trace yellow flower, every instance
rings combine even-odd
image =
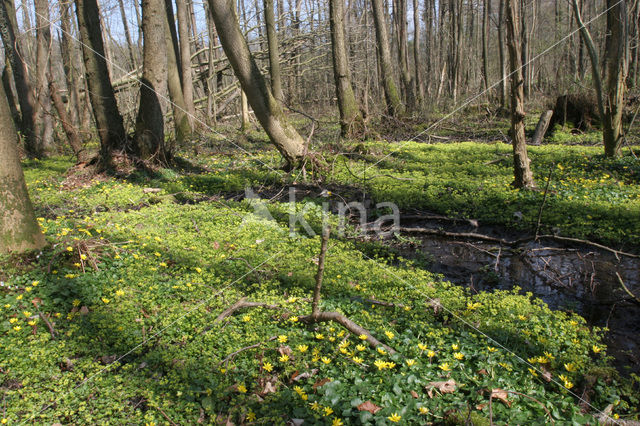
[[[457,353],[454,353],[454,358],[458,360],[462,360],[464,357],[465,356],[461,353],[459,352],[455,352]]]
[[[565,363],[564,365],[565,369],[569,372],[574,372],[576,371],[576,367],[574,363]]]
[[[6,424],[8,423],[8,419],[4,418],[3,417],[0,421],[0,424]]]
[[[202,271],[203,270],[199,267],[197,267],[196,266],[195,271],[200,274]],[[255,413],[254,416],[255,418]]]
[[[317,402],[312,402],[314,403],[310,403],[310,405],[312,410],[316,411],[320,410],[321,407],[319,403]]]
[[[433,350],[429,350],[427,351],[427,355],[429,358],[433,358],[435,356],[435,352]]]
[[[289,318],[289,322],[290,321],[295,323],[296,322],[298,322],[299,318],[297,316],[293,316]]]
[[[359,338],[359,339],[363,340],[367,340],[367,336],[364,334],[362,334],[358,336]]]
[[[593,345],[592,348],[593,352],[597,354],[601,352],[602,350],[602,348],[596,345]]]
[[[401,419],[401,416],[396,413],[393,413],[392,415],[388,417],[388,420],[394,423],[398,423]]]
[[[73,251],[73,247],[69,246],[67,246],[66,249],[68,252],[72,252]]]
[[[250,322],[251,320],[251,316],[249,315],[244,315],[242,319],[245,322]]]
[[[549,352],[545,351],[544,353],[545,357],[546,357],[550,360],[552,360],[556,358]]]
[[[518,319],[520,319],[521,321],[525,321],[528,319],[523,315],[518,315]]]
[[[154,254],[156,257],[160,257],[162,255],[158,252],[154,252]]]
[[[12,324],[16,323],[19,320],[16,318],[11,318],[10,317],[9,322]]]
[[[338,346],[340,348],[346,348],[349,344],[350,342],[347,340],[343,340],[345,341],[340,342]]]
[[[287,355],[281,355],[283,356],[279,357],[279,361],[283,362],[283,363],[288,361],[289,360],[289,356]]]
[[[528,368],[529,372],[535,377],[539,376],[538,375],[536,371],[537,370],[535,370],[532,368]]]
[[[271,372],[273,369],[273,365],[269,362],[265,362],[263,365],[263,369],[268,372]]]
[[[82,260],[86,260],[87,258],[88,257],[84,254],[81,254],[80,257]]]
[[[22,300],[23,296],[22,293],[20,296],[19,294],[16,298],[16,300]]]
[[[336,339],[335,337],[331,336],[330,335],[329,340],[330,342],[334,342]]]
[[[278,336],[278,339],[279,343],[286,343],[288,339],[289,338],[285,335],[282,335]]]
[[[457,351],[459,349],[459,345],[457,344],[452,344],[451,347],[454,351]]]
[[[325,407],[324,410],[324,416],[328,416],[332,414],[333,412],[332,408],[328,407]]]
[[[382,347],[378,347],[377,350],[377,352],[383,355],[387,354],[386,353],[386,352]]]
[[[346,348],[342,347],[340,347],[339,350],[342,354],[347,354],[349,352]]]
[[[322,357],[321,360],[323,363],[327,365],[331,363],[331,359],[327,357]]]
[[[30,292],[32,291],[32,287],[31,286],[27,286],[26,288],[25,286],[25,290],[26,292]]]
[[[32,284],[33,287],[35,287],[39,285],[39,281],[33,281]]]
[[[123,291],[125,290],[119,289],[115,292],[116,296],[124,296],[125,292]]]
[[[427,345],[420,343],[418,344],[418,348],[422,351],[427,350]]]
[[[439,365],[439,368],[444,371],[450,371],[451,369],[449,363],[446,363],[446,362]]]
[[[364,345],[360,344],[356,346],[356,348],[358,351],[362,351],[366,350],[366,347]]]
[[[21,330],[21,326],[15,326],[12,328],[16,331],[20,331]]]
[[[351,359],[356,363],[359,364],[363,362],[363,359],[359,357],[355,356]]]
[[[389,331],[385,331],[385,335],[390,339],[393,339],[395,335],[394,334],[394,333]]]
[[[494,347],[487,347],[487,350],[491,353],[495,352],[498,350]]]
[[[110,299],[103,297],[100,299],[106,304],[108,304],[110,301]]]
[[[308,348],[308,345],[298,345],[297,349],[302,353],[303,353],[307,352]]]
[[[407,359],[406,362],[407,366],[412,367],[414,364],[415,366],[416,361],[413,359]]]
[[[304,389],[303,391],[302,387],[298,386],[294,386],[293,388],[294,392],[295,392],[300,395],[304,394]]]
[[[247,413],[246,419],[251,422],[255,420],[256,418],[256,414],[254,412],[251,412]]]
[[[167,265],[165,262],[161,262],[159,265],[159,266],[164,267],[165,267],[166,269]]]
[[[565,388],[570,389],[575,385],[570,381],[568,380],[565,380],[564,383]]]
[[[324,335],[323,334],[319,334],[319,333],[315,335],[315,338],[319,340],[323,340],[324,339]]]
[[[429,413],[429,409],[427,407],[421,406],[423,407],[419,407],[419,411],[421,415],[425,415]]]
[[[37,322],[36,320],[32,320],[28,322],[28,325],[33,326],[35,326]]]
[[[343,426],[344,424],[341,419],[337,418],[334,418],[332,422],[332,426]]]
[[[246,393],[247,391],[247,389],[245,385],[243,384],[241,384],[237,386],[237,388],[238,392],[242,393]]]
[[[391,369],[395,367],[397,365],[393,362],[386,362],[385,365],[386,363],[386,368]]]
[[[375,366],[378,367],[379,370],[382,370],[386,368],[387,367],[387,363],[384,361],[380,360],[376,360],[374,363]]]

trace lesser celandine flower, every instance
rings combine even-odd
[[[269,362],[265,362],[262,367],[265,371],[270,372],[273,370],[273,365]]]
[[[407,358],[406,363],[409,367],[413,367],[411,366],[415,365],[416,361],[413,359],[408,359]]]
[[[420,408],[419,406],[419,411],[421,415],[425,415],[429,413],[429,409],[427,407],[421,406]]]
[[[302,353],[305,353],[308,349],[308,345],[298,345],[297,349]]]
[[[429,358],[433,358],[435,356],[435,352],[433,350],[429,350],[427,351],[427,355]]]
[[[454,358],[458,360],[462,360],[464,357],[465,356],[461,353],[459,352],[455,352],[457,353],[454,353]]]
[[[278,359],[283,363],[288,361],[289,360],[289,356],[287,355],[283,355]]]
[[[362,351],[366,350],[366,347],[364,345],[360,344],[356,346],[356,348],[358,351]]]
[[[282,335],[278,336],[278,339],[279,343],[286,343],[288,339],[289,338],[285,335]]]
[[[418,347],[421,351],[427,350],[427,345],[423,344],[424,343],[420,343],[419,342]]]
[[[402,417],[396,413],[393,413],[392,415],[388,417],[388,420],[394,423],[398,423],[401,419]]]
[[[358,336],[359,338],[359,339],[363,340],[367,340],[367,336],[364,334],[362,334]]]
[[[327,357],[322,357],[321,360],[323,363],[327,365],[331,363],[331,359]]]
[[[450,371],[451,369],[449,363],[446,363],[446,362],[439,365],[439,368],[444,371]]]

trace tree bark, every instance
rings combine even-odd
[[[188,115],[189,122],[192,129],[194,125],[195,111],[193,89],[193,83],[191,61],[191,50],[189,38],[189,23],[187,0],[176,0],[177,17],[181,64],[182,85],[184,101]]]
[[[128,55],[129,53],[130,69],[134,71],[137,67],[137,61],[136,61],[132,43],[132,39],[130,33],[127,17],[125,11],[124,4],[123,0],[118,0],[118,3],[124,30],[125,38],[127,45]],[[139,0],[135,0],[136,2]]]
[[[220,41],[225,52],[256,116],[272,142],[291,166],[298,165],[304,154],[304,141],[295,129],[288,123],[279,103],[273,96],[250,51],[246,41],[241,32],[232,0],[209,0],[209,3]]]
[[[43,248],[46,244],[44,237],[36,220],[33,208],[28,194],[23,172],[21,167],[18,149],[18,139],[3,86],[0,84],[0,128],[4,131],[0,132],[0,209],[2,213],[0,217],[0,253],[19,253],[29,250]]]
[[[333,67],[338,105],[340,114],[341,136],[347,138],[351,138],[362,133],[363,129],[363,120],[351,85],[348,59],[345,42],[344,13],[344,0],[329,0],[330,23],[331,39],[332,43]]]
[[[268,43],[268,49],[269,65],[271,81],[271,89],[273,96],[281,102],[285,101],[282,87],[280,63],[279,62],[279,54],[278,39],[275,26],[274,4],[274,0],[263,0],[263,4],[266,30]]]
[[[398,55],[398,60],[404,95],[405,103],[410,110],[415,109],[415,97],[411,75],[409,70],[408,51],[407,9],[407,0],[393,0],[394,7],[393,14],[397,33]]]
[[[60,50],[66,86],[69,96],[68,107],[70,118],[70,123],[77,128],[80,124],[81,108],[80,104],[79,85],[76,79],[76,73],[77,69],[74,63],[75,56],[71,36],[71,27],[70,23],[71,19],[69,4],[65,2],[59,2],[60,14],[60,25],[61,29]]]
[[[164,22],[166,16],[163,11],[164,7],[163,0],[142,0],[142,29],[144,41],[143,46],[143,73],[140,90],[140,103],[136,123],[135,147],[136,153],[141,160],[148,161],[157,164],[165,163],[167,159],[164,143],[164,127],[163,112],[161,101],[166,95],[167,60],[163,52],[172,48],[166,49]]]
[[[49,90],[53,104],[57,112],[63,128],[72,151],[76,157],[78,164],[85,163],[89,160],[87,151],[83,147],[82,142],[72,122],[68,115],[63,102],[59,94],[51,73],[48,74],[49,85]]]
[[[125,132],[122,118],[119,112],[105,59],[98,6],[96,0],[75,0],[80,39],[83,45],[83,54],[87,85],[98,133],[101,143],[100,155],[99,159],[103,167],[108,168],[112,166],[113,155],[115,151],[127,151],[127,137]]]
[[[181,62],[181,57],[178,45],[178,40],[174,20],[173,8],[171,0],[165,0],[165,12],[162,16],[164,21],[166,49],[166,60],[169,96],[171,103],[174,121],[175,135],[176,140],[179,144],[186,139],[191,133],[192,129],[187,112],[187,107],[184,99],[184,95],[181,70],[179,66]]]
[[[483,12],[482,45],[483,73],[483,79],[485,91],[489,90],[489,57],[488,50],[489,40],[490,24],[489,19],[491,11],[491,0],[484,0]],[[488,98],[490,93],[487,93]]]
[[[424,86],[421,68],[422,61],[420,53],[421,47],[421,34],[420,17],[419,0],[413,0],[413,9],[414,31],[414,40],[413,47],[415,84],[416,104],[421,105],[424,100]]]
[[[383,5],[383,0],[371,0],[378,50],[378,54],[382,84],[385,96],[387,110],[387,114],[394,117],[404,114],[404,109],[395,83],[393,77],[393,69],[391,61],[391,56],[389,44],[389,39]]]
[[[26,66],[22,52],[16,38],[17,24],[14,2],[11,0],[0,0],[0,33],[2,37],[5,53],[6,61],[10,63],[16,89],[16,95],[20,106],[21,124],[20,128],[25,138],[25,147],[28,155],[32,156],[36,156],[37,146],[35,136],[33,115],[35,99],[32,91],[27,80]]]
[[[48,83],[47,74],[49,71],[49,62],[51,38],[49,19],[49,6],[47,0],[34,0],[35,7],[36,35],[36,73],[35,77],[36,101],[34,107],[34,119],[36,139],[36,150],[35,155],[40,158],[47,155],[52,151],[53,145],[53,126],[51,118],[51,101]]]
[[[514,181],[512,185],[517,188],[529,188],[536,187],[531,170],[526,145],[524,117],[525,119],[524,100],[521,49],[519,22],[518,0],[506,0],[506,8],[507,14],[506,18],[508,47],[510,60],[511,82],[511,123],[512,141],[514,160]]]
[[[506,72],[505,46],[504,45],[505,40],[504,29],[505,22],[504,15],[504,6],[505,0],[499,0],[498,36],[499,55],[500,65],[500,73],[501,77],[500,88],[500,104],[502,109],[506,111],[507,103],[507,82],[508,78]]]

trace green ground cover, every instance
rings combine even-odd
[[[0,259],[0,386],[3,396],[0,414],[10,425],[25,422],[165,424],[169,419],[178,424],[229,420],[237,424],[282,424],[295,417],[313,424],[385,424],[464,423],[468,417],[476,424],[488,424],[490,394],[493,421],[513,423],[593,423],[593,414],[611,405],[616,416],[637,416],[638,401],[631,382],[620,379],[608,363],[601,330],[590,330],[578,315],[549,310],[544,303],[515,291],[473,295],[401,258],[382,256],[384,247],[332,239],[325,274],[323,309],[342,312],[398,352],[393,355],[368,346],[335,323],[306,327],[296,318],[309,313],[320,238],[288,234],[287,204],[268,205],[278,223],[255,216],[250,203],[219,200],[203,201],[203,196],[243,190],[246,185],[279,185],[299,180],[299,175],[268,170],[260,161],[276,167],[279,158],[272,152],[259,152],[257,159],[236,152],[231,155],[197,155],[191,159],[208,169],[195,172],[164,170],[154,176],[136,175],[123,179],[94,179],[71,186],[62,174],[71,164],[62,158],[24,164],[28,186],[50,246],[40,256]],[[334,163],[334,183],[363,185],[380,201],[395,201],[404,208],[422,208],[527,229],[542,197],[509,189],[509,146],[466,143],[434,146],[405,143],[402,154],[394,154],[367,172],[367,176],[385,174],[414,179],[408,182],[382,176],[358,182],[339,158]],[[637,165],[630,160],[604,161],[592,148],[545,146],[532,148],[533,165],[539,182],[554,167],[550,196],[544,218],[545,226],[557,226],[566,234],[637,243],[639,198]],[[356,175],[398,145],[370,143],[363,158],[347,160],[352,173]],[[244,309],[216,324],[216,317],[240,298],[278,305],[278,309]],[[381,408],[374,413],[357,408],[367,401]],[[574,394],[587,395],[592,408],[586,410]],[[319,227],[320,216],[318,207],[310,212],[310,220]],[[370,299],[392,302],[397,306],[372,305]],[[523,213],[523,222],[512,220],[515,210]],[[143,191],[148,187],[161,188],[157,194]],[[44,318],[53,325],[54,340]],[[581,221],[566,219],[568,211]]]

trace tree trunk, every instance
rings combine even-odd
[[[387,114],[393,117],[404,114],[404,109],[395,83],[393,77],[394,73],[391,61],[391,57],[387,27],[383,5],[383,0],[371,0],[377,41],[378,53],[382,84],[384,91],[387,109]]]
[[[114,151],[123,151],[127,149],[127,139],[122,118],[119,112],[105,59],[99,13],[96,0],[75,0],[80,39],[83,45],[83,54],[87,85],[99,137],[101,142],[100,161],[103,167],[111,167]]]
[[[362,133],[363,129],[363,120],[351,85],[348,59],[345,42],[344,13],[344,0],[329,0],[330,23],[331,37],[332,42],[333,64],[337,100],[340,114],[341,136],[347,138],[351,138]]]
[[[70,123],[77,128],[80,124],[81,111],[79,89],[76,78],[76,68],[74,61],[75,56],[71,36],[71,27],[70,23],[71,19],[69,4],[65,2],[59,2],[60,12],[60,25],[61,29],[60,50],[66,86],[69,96],[69,102],[68,100],[70,119]]]
[[[511,123],[512,141],[514,160],[514,181],[512,185],[517,188],[531,188],[535,186],[526,147],[525,130],[524,118],[525,118],[522,68],[521,49],[519,22],[519,13],[518,6],[519,0],[506,0],[507,17],[506,15],[507,38],[510,62],[511,80]]]
[[[281,102],[285,101],[282,87],[280,63],[279,62],[279,52],[278,39],[275,26],[274,4],[274,0],[263,0],[264,15],[268,45],[269,66],[271,79],[271,89],[274,97]]]
[[[10,252],[19,253],[29,250],[43,248],[46,244],[44,237],[36,220],[32,205],[27,190],[18,152],[18,139],[3,86],[0,84],[0,128],[4,131],[0,132],[0,209],[2,213],[0,217],[0,253],[6,254]]]
[[[175,138],[178,144],[185,140],[191,133],[192,130],[187,112],[187,107],[184,98],[181,70],[179,66],[181,62],[177,35],[175,25],[172,2],[171,0],[165,0],[165,13],[163,16],[165,32],[167,77],[169,96],[171,103],[174,121],[175,134]]]
[[[415,109],[415,96],[408,63],[408,41],[407,18],[407,0],[394,0],[394,15],[395,27],[397,32],[398,54],[398,59],[404,95],[405,102],[409,110]]]
[[[182,85],[184,101],[186,107],[191,129],[194,125],[195,111],[193,89],[193,83],[191,61],[191,49],[189,39],[189,23],[187,0],[176,0],[177,18],[179,38],[181,63]]]
[[[49,6],[47,0],[34,0],[36,21],[36,87],[36,100],[34,108],[34,116],[36,139],[36,156],[41,157],[45,156],[52,151],[53,145],[53,126],[51,118],[51,101],[48,84],[47,74],[49,71],[49,62],[51,39],[49,19]]]
[[[134,53],[133,48],[127,17],[125,11],[123,0],[118,0],[118,3],[124,30],[125,38],[127,45],[127,49],[128,51],[131,70],[135,70],[137,68],[137,64]]]
[[[484,0],[483,15],[482,38],[482,48],[483,70],[483,79],[485,91],[489,91],[489,69],[488,48],[489,40],[490,24],[489,20],[491,11],[490,9],[491,5],[491,0]],[[490,93],[487,93],[488,98]]]
[[[506,67],[505,48],[504,44],[505,40],[504,29],[505,22],[504,15],[504,6],[505,0],[499,0],[498,36],[501,81],[500,84],[500,104],[502,109],[506,111],[507,101],[507,82],[508,78],[506,72]]]
[[[241,104],[241,132],[246,132],[249,130],[250,124],[248,101],[245,93],[242,89],[240,98]]]
[[[608,9],[607,18],[607,27],[605,43],[605,54],[603,68],[607,88],[605,97],[604,134],[605,155],[609,157],[617,157],[622,155],[623,129],[622,121],[624,109],[624,101],[628,71],[629,48],[628,33],[628,20],[626,0],[608,0],[606,4]]]
[[[424,99],[424,86],[421,68],[422,61],[420,53],[421,45],[421,36],[419,0],[413,0],[414,35],[413,52],[414,60],[415,90],[417,105],[421,105]]]
[[[616,0],[615,5],[613,0],[607,0],[607,18],[606,55],[603,67],[607,84],[606,93],[603,84],[603,79],[600,73],[600,65],[597,51],[590,34],[582,21],[577,0],[572,0],[574,14],[580,33],[589,53],[592,67],[592,76],[597,97],[599,110],[603,125],[603,137],[606,157],[620,157],[623,137],[622,116],[624,103],[625,81],[628,69],[628,45],[626,3],[624,0]]]
[[[85,163],[89,160],[87,151],[84,150],[81,140],[71,120],[68,115],[63,102],[59,94],[51,73],[48,74],[49,85],[49,89],[52,101],[60,120],[70,146],[77,160],[77,164]]]
[[[163,111],[161,101],[166,95],[167,60],[163,52],[168,51],[165,40],[165,24],[166,16],[163,12],[164,7],[163,0],[142,0],[142,29],[144,41],[143,46],[143,73],[140,89],[140,103],[136,123],[135,147],[136,153],[140,159],[157,164],[165,163],[167,159],[164,143],[164,130]]]
[[[255,114],[272,142],[291,166],[297,165],[302,159],[304,152],[304,141],[295,129],[288,123],[279,103],[273,96],[250,51],[246,41],[241,32],[232,0],[208,0],[221,43],[226,55],[229,60]]]
[[[25,137],[25,146],[27,153],[31,156],[35,156],[37,149],[34,127],[33,114],[35,99],[26,77],[27,73],[23,55],[15,35],[18,27],[16,18],[14,2],[11,0],[0,0],[0,33],[2,37],[5,53],[6,61],[10,63],[16,89],[16,95],[20,106],[21,122],[20,129]]]

